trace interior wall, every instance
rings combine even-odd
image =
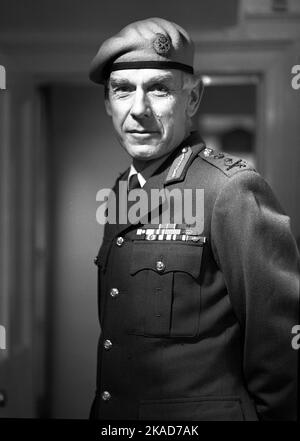
[[[48,144],[48,152],[50,171],[51,211],[51,221],[50,228],[51,264],[49,292],[51,303],[52,350],[51,377],[51,418],[87,418],[96,383],[96,353],[99,330],[97,313],[96,270],[93,259],[97,252],[102,238],[102,227],[96,222],[96,193],[101,188],[111,187],[118,173],[127,167],[128,159],[113,136],[110,119],[105,115],[101,87],[55,86],[49,90],[50,101],[50,134]]]
[[[290,217],[293,232],[300,245],[300,209],[299,205],[300,195],[300,116],[300,90],[295,90],[292,86],[292,80],[293,76],[291,72],[293,66],[299,64],[300,44],[300,39],[298,39],[280,56],[276,58],[270,67],[270,71],[265,81],[265,86],[272,88],[273,93],[269,94],[269,102],[267,106],[266,123],[269,150],[266,157],[268,173],[268,180],[274,192],[278,198],[283,208]]]
[[[36,97],[34,85],[24,76],[15,77],[12,73],[13,64],[7,57],[0,60],[5,65],[7,72],[7,89],[0,91],[0,103],[0,220],[0,324],[6,328],[6,344],[4,349],[0,351],[0,417],[16,417],[31,418],[35,416],[35,392],[33,350],[34,337],[32,324],[34,311],[33,280],[34,251],[33,247],[34,237],[33,195],[34,175],[34,145],[36,122],[35,117]]]

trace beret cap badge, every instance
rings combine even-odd
[[[169,37],[163,34],[159,33],[157,33],[155,38],[153,41],[153,47],[155,51],[158,55],[167,55],[171,48],[171,42]]]

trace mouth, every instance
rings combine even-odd
[[[149,141],[153,139],[155,139],[160,135],[158,131],[138,130],[131,130],[127,132],[129,137],[132,141],[139,142],[144,142]]]
[[[131,134],[138,135],[147,135],[156,134],[160,133],[158,131],[150,130],[129,130],[126,132]]]

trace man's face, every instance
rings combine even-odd
[[[188,133],[187,113],[186,112],[189,95],[189,91],[181,89],[183,81],[181,71],[177,70],[147,69],[130,69],[111,72],[108,87],[108,95],[106,99],[106,109],[112,119],[119,141],[131,157],[142,160],[148,160],[158,158],[170,152],[181,143]]]

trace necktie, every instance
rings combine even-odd
[[[141,188],[140,181],[139,183],[138,177],[136,172],[135,174],[131,176],[129,180],[129,184],[128,187],[129,191],[136,188]]]
[[[139,183],[138,177],[136,172],[135,174],[130,177],[128,187],[128,192],[132,191],[130,190],[141,188],[140,181]],[[136,202],[135,200],[131,201],[128,200],[127,207],[128,212],[127,210],[128,217],[130,215],[128,214],[130,209]],[[128,219],[129,221],[132,225],[135,225],[139,222],[133,222],[132,220]]]

